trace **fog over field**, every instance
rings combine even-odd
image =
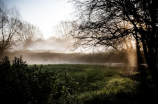
[[[0,100],[6,104],[147,104],[158,104],[158,6],[156,0],[0,0]]]
[[[144,64],[145,60],[143,50],[142,43],[140,43],[138,39],[136,40],[134,36],[130,33],[124,35],[131,34],[128,36],[124,36],[121,38],[119,36],[123,30],[130,29],[134,32],[133,27],[130,21],[125,21],[120,19],[115,25],[112,25],[114,21],[107,21],[107,26],[111,25],[111,30],[107,31],[106,28],[110,28],[103,25],[95,24],[105,21],[96,22],[100,20],[96,18],[95,21],[92,21],[95,17],[94,15],[90,16],[88,20],[88,13],[81,12],[83,8],[79,11],[74,12],[74,10],[78,10],[78,6],[72,3],[74,2],[68,0],[54,1],[49,1],[45,2],[43,1],[35,2],[38,0],[32,1],[12,1],[8,0],[4,1],[2,0],[0,3],[1,11],[3,11],[0,16],[2,19],[0,47],[0,56],[4,52],[3,56],[8,55],[11,59],[22,56],[24,60],[26,60],[28,64],[79,64],[104,64],[115,63],[119,63],[135,67],[140,58],[140,64]],[[42,9],[41,10],[41,5],[46,8]],[[113,31],[115,31],[114,33],[108,34]],[[117,28],[114,27],[117,23]],[[137,57],[139,52],[139,59]],[[15,31],[9,31],[13,29]],[[100,15],[99,13],[96,17]]]
[[[135,66],[136,60],[136,51],[127,49],[129,47],[131,48],[134,44],[132,38],[126,41],[131,41],[132,45],[130,45],[130,42],[124,42],[125,48],[124,45],[122,51],[114,49],[111,49],[105,45],[99,45],[95,44],[96,40],[92,41],[79,41],[75,36],[79,32],[76,29],[78,26],[77,22],[71,18],[73,20],[70,20],[70,13],[72,13],[72,8],[75,10],[70,2],[64,1],[48,1],[46,2],[40,1],[37,3],[34,1],[23,2],[19,1],[10,1],[8,0],[3,2],[7,4],[10,9],[13,5],[18,6],[11,9],[14,14],[7,14],[12,16],[18,20],[17,25],[21,28],[17,28],[18,33],[13,36],[17,40],[11,41],[13,39],[10,39],[10,43],[15,43],[13,44],[6,44],[10,48],[5,48],[3,56],[8,55],[12,59],[15,57],[20,57],[21,54],[23,58],[29,64],[65,64],[63,63],[70,64],[96,64],[119,63],[123,63],[127,64],[131,66]],[[42,4],[46,7],[40,14],[37,10],[41,9]],[[36,8],[31,10],[32,6],[36,4]],[[5,40],[4,38],[1,42],[4,46]],[[2,29],[2,33],[7,32]],[[26,9],[27,5],[31,8]],[[20,32],[21,36],[18,35]],[[1,5],[3,8],[3,3]],[[7,27],[9,31],[9,29],[11,28]],[[8,39],[10,36],[8,34]],[[25,4],[25,6],[21,6]],[[50,13],[46,12],[50,11]],[[7,40],[7,34],[6,37]],[[25,20],[22,19],[27,19]]]

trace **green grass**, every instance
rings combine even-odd
[[[55,71],[58,75],[58,76],[62,78],[62,77],[65,73],[66,70],[67,74],[73,78],[73,79],[82,83],[85,81],[85,77],[87,77],[87,83],[92,83],[92,82],[96,83],[96,81],[100,81],[99,80],[104,82],[105,80],[105,78],[111,77],[115,75],[123,73],[122,72],[122,70],[117,70],[119,69],[115,67],[111,67],[102,65],[92,65],[76,64],[58,64],[56,65],[44,65],[43,68],[43,72],[47,69],[49,69],[49,71]]]
[[[151,77],[148,72],[149,71],[136,72],[138,71],[134,72],[130,71],[130,68],[117,67],[113,67],[101,65],[83,65],[79,64],[77,65],[71,64],[73,65],[67,64],[59,64],[55,65],[44,65],[43,68],[44,66],[43,72],[45,69],[49,69],[51,71],[55,71],[58,75],[59,79],[59,83],[63,83],[64,86],[65,75],[70,77],[69,78],[70,82],[74,83],[78,83],[77,84],[76,92],[71,94],[69,103],[75,101],[80,104],[82,103],[85,104],[94,104],[92,103],[99,104],[105,103],[108,104],[115,104],[119,103],[126,104],[135,104],[150,102],[150,103],[156,101],[156,97],[157,97],[155,90],[153,83],[152,85]],[[71,84],[68,88],[67,86],[68,89],[72,87]],[[131,72],[133,73],[128,73]]]

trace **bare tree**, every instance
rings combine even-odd
[[[123,39],[129,36],[133,37],[134,38],[138,41],[140,41],[143,46],[143,50],[149,70],[157,89],[158,89],[158,71],[156,63],[157,50],[158,46],[158,36],[157,32],[158,28],[158,7],[156,4],[156,0],[84,0],[78,1],[80,0],[74,0],[74,2],[78,11],[80,11],[79,18],[79,22],[78,22],[80,25],[77,30],[78,34],[75,34],[74,37],[77,38],[79,43],[84,42],[81,44],[85,45],[84,44],[96,46],[98,45],[111,46],[115,45],[117,43],[121,43]],[[124,29],[119,26],[125,21],[128,25],[128,28]]]
[[[68,21],[61,21],[60,23],[53,28],[53,33],[59,37],[64,38],[69,38],[72,36],[70,34],[72,30],[73,26],[72,24],[74,23],[71,21],[72,22]]]
[[[27,22],[23,22],[22,25],[22,39],[23,49],[25,49],[33,44],[37,41],[41,39],[43,39],[43,35],[39,28],[38,27]]]
[[[22,25],[20,20],[20,16],[18,10],[17,11],[16,7],[14,7],[10,9],[5,8],[4,4],[1,1],[0,6],[0,54],[1,56],[3,52],[7,49],[14,45],[18,45],[16,43],[20,41],[22,36],[21,33],[21,25]]]

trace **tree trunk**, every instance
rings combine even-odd
[[[5,48],[1,47],[0,48],[0,62],[2,59]]]
[[[138,39],[136,37],[136,52],[137,58],[136,62],[137,60],[136,65],[138,68],[139,69],[141,65],[142,59],[140,51],[140,48]]]
[[[156,63],[156,55],[153,49],[154,49],[152,45],[148,45],[148,50],[145,43],[144,45],[144,41],[143,44],[143,48],[145,57],[148,67],[148,69],[151,75],[152,79],[158,93],[158,71]]]
[[[157,52],[156,54],[155,51],[156,50],[153,46],[153,44],[149,44],[148,47],[148,52],[149,50],[148,54],[149,54],[148,58],[148,62],[146,63],[148,63],[148,67],[153,80],[155,85],[157,89],[158,92],[158,71],[156,61]],[[151,42],[152,42],[152,41],[151,40]]]
[[[149,56],[148,61],[148,68],[154,83],[157,90],[158,92],[158,70],[156,65],[156,61],[155,58],[150,57],[152,58],[150,58]]]
[[[157,22],[157,18],[156,13],[157,13],[156,9],[157,7],[156,0],[152,0],[151,5],[151,6],[150,10],[149,10],[151,14],[150,13],[151,21],[151,25],[152,29],[151,27],[152,30],[150,34],[148,34],[149,38],[148,36],[148,60],[147,64],[148,62],[148,67],[154,83],[156,87],[156,88],[158,92],[158,71],[156,63],[157,49],[157,47],[155,37],[157,37],[157,31],[156,33],[157,28],[156,24]]]

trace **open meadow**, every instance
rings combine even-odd
[[[44,67],[43,71],[47,69],[51,71],[55,71],[57,73],[59,85],[63,88],[65,96],[65,103],[86,104],[120,104],[118,103],[127,104],[131,104],[150,103],[153,102],[154,104],[157,98],[157,94],[155,93],[155,89],[153,84],[152,83],[151,77],[148,72],[145,68],[139,70],[135,68],[119,66],[114,66],[96,65],[70,64],[58,64],[56,65],[46,65],[42,66]]]

